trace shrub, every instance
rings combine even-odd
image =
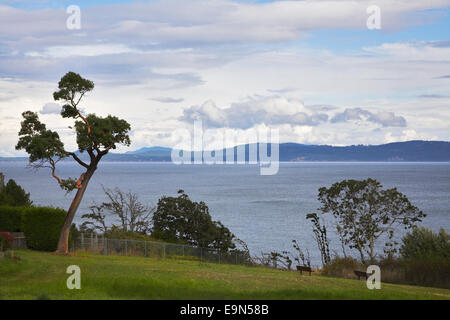
[[[21,232],[23,228],[22,227],[22,212],[24,211],[24,207],[1,206],[0,207],[0,231],[15,232]]]
[[[329,276],[333,276],[349,278],[355,278],[354,270],[365,270],[365,267],[357,260],[351,257],[341,257],[335,256],[329,264],[323,266],[321,274]]]
[[[448,258],[444,259],[435,257],[431,257],[433,258],[408,260],[402,261],[404,272],[405,282],[409,284],[434,287],[440,287],[450,289],[450,259]]]
[[[66,215],[66,211],[57,208],[45,207],[31,207],[24,210],[23,221],[24,230],[27,241],[27,246],[31,249],[43,251],[52,251],[56,250],[61,228]]]
[[[400,251],[403,258],[408,259],[417,259],[422,260],[432,258],[450,259],[450,238],[448,233],[444,229],[440,229],[439,233],[433,233],[433,231],[424,227],[419,228],[414,228],[412,232],[403,237],[402,241],[403,241]]]
[[[389,257],[377,263],[381,269],[381,278],[382,282],[396,283],[403,284],[426,286],[435,287],[450,288],[450,259],[434,257],[409,259]]]
[[[14,238],[15,237],[11,234],[7,232],[0,232],[0,252],[2,252],[12,249]]]

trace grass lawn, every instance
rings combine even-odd
[[[450,299],[450,290],[389,284],[382,283],[382,290],[368,290],[364,281],[325,277],[316,275],[311,276],[305,275],[301,276],[296,272],[288,272],[256,267],[250,267],[204,263],[196,261],[80,254],[71,256],[58,256],[51,253],[25,251],[15,251],[20,260],[0,259],[0,299],[36,299],[40,298],[59,299]],[[78,265],[81,269],[81,290],[69,290],[66,286],[67,275],[66,268],[70,265]]]

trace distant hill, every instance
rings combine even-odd
[[[283,143],[279,145],[279,160],[282,161],[403,161],[414,162],[421,161],[450,162],[450,142],[438,141],[410,141],[406,142],[400,142],[378,145],[356,145],[340,147],[325,145],[310,145],[291,143]],[[172,149],[163,147],[151,147],[127,152],[122,154],[114,153],[108,154],[104,159],[110,161],[157,161],[170,162]],[[13,161],[26,159],[27,158],[0,158],[0,160],[8,160]],[[249,145],[245,145],[246,159],[248,159],[249,149]],[[235,155],[237,148],[234,147]]]

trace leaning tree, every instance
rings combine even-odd
[[[89,161],[85,162],[76,152],[67,151],[57,132],[52,131],[47,129],[45,124],[41,123],[37,113],[29,111],[21,113],[24,119],[21,123],[21,129],[19,133],[19,139],[16,150],[24,149],[29,155],[30,166],[37,168],[50,168],[52,175],[63,189],[70,191],[76,190],[76,194],[69,208],[62,227],[56,253],[68,254],[68,241],[71,224],[91,178],[95,172],[100,161],[111,149],[115,149],[118,144],[130,146],[130,139],[128,135],[131,126],[125,121],[114,116],[101,117],[94,114],[83,115],[80,105],[82,98],[94,88],[94,83],[73,72],[69,72],[61,78],[58,86],[59,90],[53,93],[54,100],[63,102],[61,113],[62,118],[74,118],[74,126],[69,128],[75,130],[79,154],[87,152]],[[85,170],[78,179],[71,178],[63,179],[56,175],[56,166],[59,161],[70,156]]]
[[[382,189],[382,185],[376,180],[369,178],[365,180],[346,180],[335,183],[329,188],[320,188],[318,198],[322,205],[319,209],[323,213],[332,213],[340,229],[338,232],[344,244],[358,251],[362,262],[367,263],[365,256],[367,254],[369,262],[374,262],[376,254],[375,249],[377,240],[386,240],[384,249],[387,253],[395,251],[394,231],[400,227],[406,229],[413,228],[416,223],[421,221],[426,215],[409,201],[407,197],[395,188],[387,189]]]

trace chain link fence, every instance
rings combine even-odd
[[[187,245],[159,242],[137,240],[115,239],[109,239],[105,237],[92,234],[88,236],[83,234],[78,238],[73,240],[71,244],[71,252],[87,252],[95,254],[109,255],[132,256],[159,258],[181,259],[217,263],[243,265],[250,265],[251,261],[245,252],[236,251],[222,252],[216,249],[198,247]]]

